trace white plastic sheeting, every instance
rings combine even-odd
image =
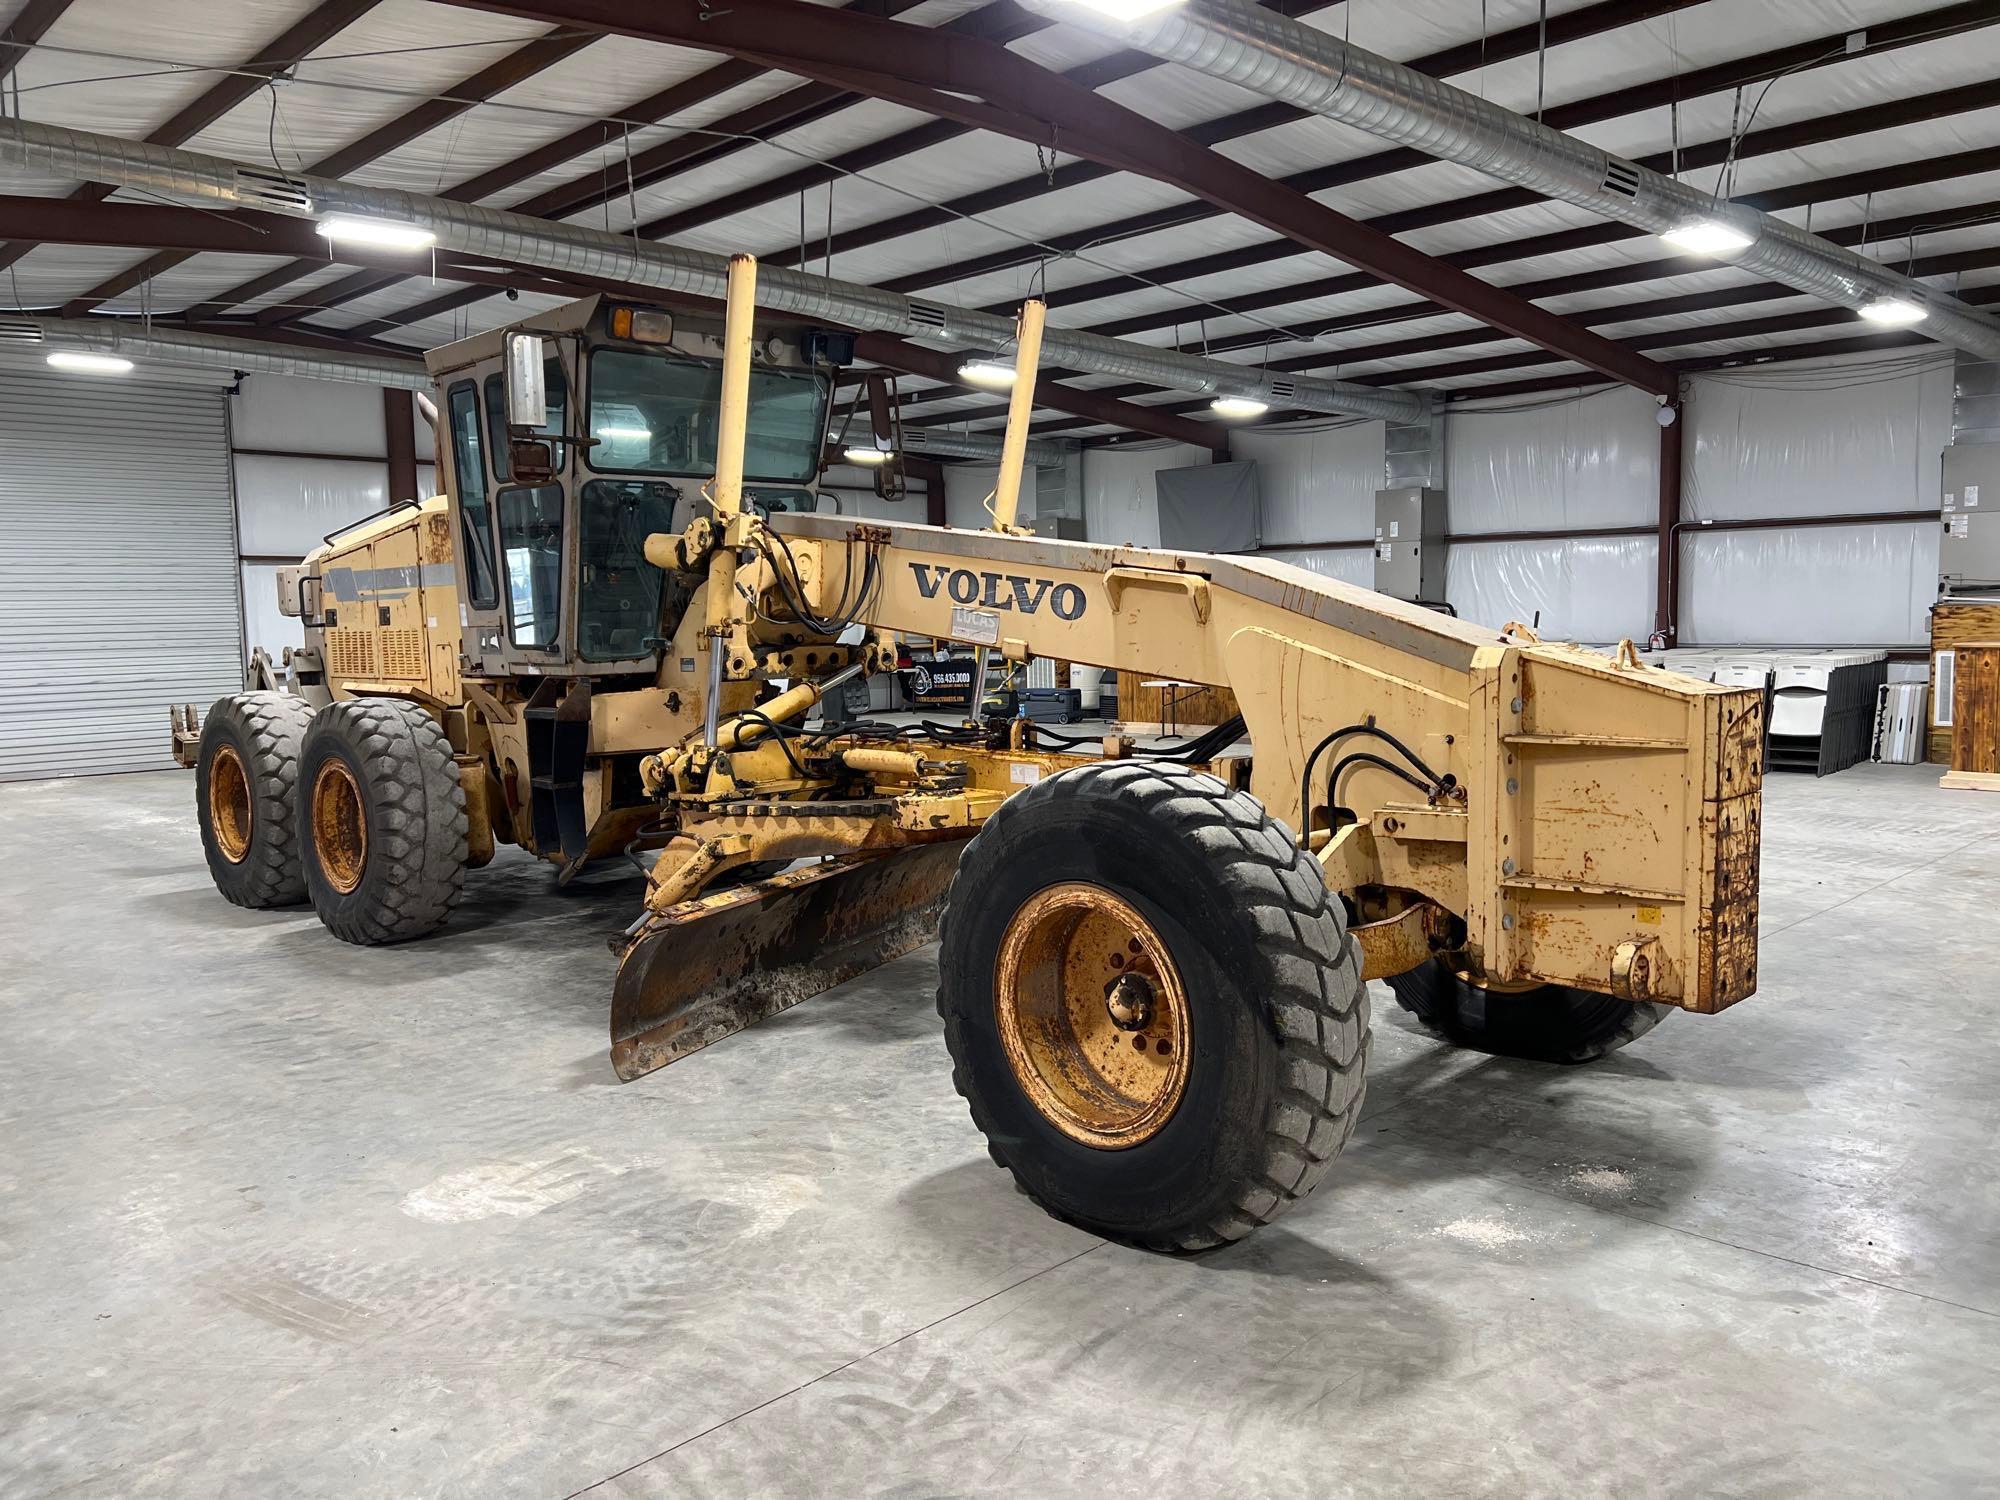
[[[239,550],[242,557],[295,559],[320,543],[326,534],[383,508],[388,503],[386,466],[380,458],[340,459],[297,459],[238,454],[234,458],[237,494]]]
[[[234,448],[334,454],[381,458],[386,452],[382,395],[378,387],[280,376],[257,375],[245,379],[231,406],[231,437]]]
[[[1927,522],[1902,525],[1830,526],[1720,532],[1687,531],[1683,535],[1681,640],[1684,645],[1741,644],[1886,646],[1923,643],[1928,638],[1927,611],[1937,593],[1938,527]]]
[[[1084,453],[1083,474],[1086,534],[1093,542],[1157,546],[1160,538],[1154,474],[1160,469],[1186,466],[1205,460],[1208,451],[1191,445],[1164,442],[1131,449],[1089,449]]]
[[[303,627],[298,619],[284,616],[278,609],[276,587],[280,564],[244,563],[241,567],[245,660],[252,650],[260,647],[268,653],[273,663],[282,668],[284,649],[304,645]]]
[[[1800,361],[1751,373],[1734,371],[1695,379],[1688,405],[1685,511],[1689,519],[1738,519],[1936,508],[1940,494],[1940,453],[1950,441],[1954,378],[1951,355],[1941,351],[1933,363],[1880,379],[1881,354]]]
[[[1504,531],[1582,529],[1651,523],[1658,506],[1658,408],[1650,395],[1626,387],[1526,411],[1451,411],[1447,417],[1447,507],[1452,533],[1463,535]]]
[[[1448,555],[1446,596],[1464,620],[1496,628],[1510,621],[1540,622],[1536,628],[1545,638],[1607,643],[1627,636],[1642,643],[1652,628],[1656,579],[1655,544],[1650,537],[1455,544]]]
[[[1368,537],[1372,533],[1375,493],[1385,483],[1384,423],[1367,422],[1301,432],[1280,427],[1264,430],[1246,429],[1232,436],[1233,456],[1258,463],[1262,503],[1262,533],[1266,548],[1282,544],[1343,542]]]
[[[1322,576],[1368,588],[1373,588],[1373,549],[1366,545],[1350,547],[1267,550],[1258,555],[1261,559],[1295,566]]]

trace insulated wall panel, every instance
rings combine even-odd
[[[1688,404],[1685,511],[1689,520],[1810,516],[1937,508],[1940,501],[1940,456],[1952,433],[1953,361],[1947,352],[1926,365],[1881,379],[1882,356],[1842,357],[1772,366],[1769,373],[1726,372],[1694,379]]]
[[[1644,392],[1620,388],[1587,397],[1524,411],[1452,411],[1446,420],[1448,517],[1453,534],[1595,528],[1650,523],[1658,506],[1658,431],[1656,402]]]
[[[1354,547],[1267,550],[1256,555],[1263,559],[1300,568],[1318,575],[1367,588],[1373,588],[1373,550],[1367,546]]]
[[[1643,643],[1652,626],[1655,585],[1655,544],[1651,537],[1453,544],[1447,566],[1447,597],[1463,619],[1495,628],[1512,621],[1534,624],[1543,637],[1605,644],[1627,637]]]
[[[1264,544],[1340,542],[1369,537],[1372,530],[1375,492],[1385,484],[1384,423],[1370,422],[1303,433],[1283,426],[1239,431],[1231,437],[1233,456],[1257,462],[1262,500],[1262,525]]]
[[[231,405],[231,435],[234,448],[304,453],[335,454],[382,459],[386,453],[382,389],[376,386],[274,375],[247,375]]]
[[[282,668],[284,649],[304,645],[303,627],[299,619],[285,616],[278,609],[276,587],[280,564],[243,563],[241,580],[244,621],[244,658],[247,662],[251,650],[261,647],[268,653],[274,665]]]
[[[239,453],[234,459],[238,506],[240,550],[243,556],[295,560],[322,541],[325,535],[383,508],[387,503],[387,469],[381,458],[282,458]]]
[[[1830,526],[1717,532],[1683,532],[1681,642],[1685,645],[1762,644],[1787,645],[1917,645],[1927,640],[1926,613],[1936,593],[1938,527],[1927,523],[1891,525]]]
[[[1154,476],[1158,469],[1188,466],[1207,458],[1206,450],[1183,444],[1163,443],[1132,449],[1086,449],[1083,480],[1087,534],[1096,543],[1158,546],[1160,538]]]

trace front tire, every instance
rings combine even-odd
[[[1552,983],[1520,991],[1487,990],[1463,978],[1435,958],[1419,968],[1386,980],[1400,1005],[1435,1035],[1453,1044],[1503,1056],[1563,1064],[1579,1064],[1599,1059],[1647,1033],[1677,1007],[1661,1003],[1632,1002]]]
[[[939,1005],[957,1086],[996,1160],[1048,1211],[1094,1234],[1149,1249],[1190,1252],[1236,1240],[1286,1211],[1318,1185],[1353,1131],[1365,1089],[1368,1005],[1357,953],[1318,864],[1252,796],[1184,769],[1128,761],[1074,768],[1006,801],[965,850],[941,925]]]
[[[360,945],[382,945],[422,937],[441,927],[461,898],[468,855],[466,802],[451,748],[436,720],[420,706],[399,700],[365,698],[334,703],[314,716],[305,740],[298,785],[299,819],[304,834],[306,883],[321,921],[337,938]]]
[[[197,813],[204,853],[216,887],[230,902],[253,910],[297,905],[307,898],[295,818],[295,791],[304,736],[314,710],[301,697],[277,692],[248,692],[217,700],[203,721],[196,764]]]

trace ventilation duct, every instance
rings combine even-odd
[[[289,350],[265,341],[184,331],[159,322],[51,318],[10,315],[0,316],[0,349],[75,350],[155,359],[176,364],[257,374],[282,375],[428,391],[432,382],[422,362],[307,349]]]
[[[301,218],[344,213],[415,225],[435,233],[438,248],[562,275],[630,283],[718,301],[725,295],[726,256],[424,195],[362,186],[305,174],[288,178],[203,154],[21,120],[0,121],[0,162],[39,175],[138,189],[179,201],[237,204]],[[1095,374],[1213,397],[1234,396],[1305,410],[1389,420],[1415,420],[1427,409],[1423,394],[1296,376],[1278,383],[1256,368],[1186,355],[1098,335],[1050,327],[1044,335],[1043,354],[1048,362]],[[860,330],[886,332],[960,349],[1002,352],[1013,340],[1013,319],[944,304],[920,303],[894,292],[778,267],[763,267],[758,276],[758,304],[774,312]]]
[[[904,452],[930,457],[947,457],[998,461],[1001,455],[1002,438],[994,435],[905,427],[900,435]],[[1078,446],[1072,443],[1032,439],[1027,444],[1026,462],[1036,468],[1060,468]]]
[[[2000,358],[2000,321],[1760,211],[1716,201],[1711,194],[1630,162],[1409,68],[1244,0],[1202,0],[1126,23],[1069,0],[1020,0],[1027,10],[1105,35],[1154,56],[1288,104],[1659,235],[1702,220],[1726,222],[1753,242],[1717,258],[1748,272],[1852,310],[1887,297],[1913,302],[1928,311],[1920,330],[1927,336],[1991,358]]]

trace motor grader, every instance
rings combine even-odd
[[[1673,1008],[1715,1013],[1755,988],[1761,741],[1759,698],[1603,654],[1474,625],[1276,563],[1035,538],[1013,526],[1041,332],[1040,304],[1025,304],[991,530],[885,523],[754,504],[759,408],[754,261],[734,260],[715,404],[713,474],[685,523],[646,532],[630,577],[654,660],[624,655],[615,692],[593,678],[575,613],[528,649],[569,655],[520,660],[522,616],[478,614],[482,566],[517,574],[495,432],[461,409],[461,371],[494,363],[512,463],[547,491],[553,598],[588,589],[587,495],[607,455],[590,338],[559,360],[576,402],[548,399],[554,368],[536,330],[512,331],[436,354],[449,497],[366,528],[378,588],[450,564],[472,598],[462,619],[426,615],[427,642],[458,669],[425,692],[335,670],[331,633],[355,616],[326,621],[329,706],[312,714],[253,695],[216,706],[201,737],[199,807],[218,883],[251,858],[274,894],[296,870],[337,935],[370,942],[431,926],[432,897],[504,835],[561,863],[620,840],[653,854],[643,911],[616,944],[611,1061],[631,1080],[939,936],[939,1005],[956,1084],[994,1156],[1040,1204],[1095,1233],[1151,1248],[1190,1251],[1239,1238],[1311,1192],[1353,1131],[1366,1085],[1369,977],[1451,1041],[1559,1061],[1581,1061],[1629,1041]],[[808,717],[844,681],[894,667],[896,632],[955,642],[1016,663],[1043,656],[1230,687],[1241,718],[1167,754],[1062,739],[1028,721],[900,724]],[[540,817],[544,793],[582,781],[575,838]],[[400,627],[391,601],[354,623],[378,637]],[[501,549],[487,554],[486,495],[499,485]],[[536,746],[560,724],[576,725],[566,760]]]

